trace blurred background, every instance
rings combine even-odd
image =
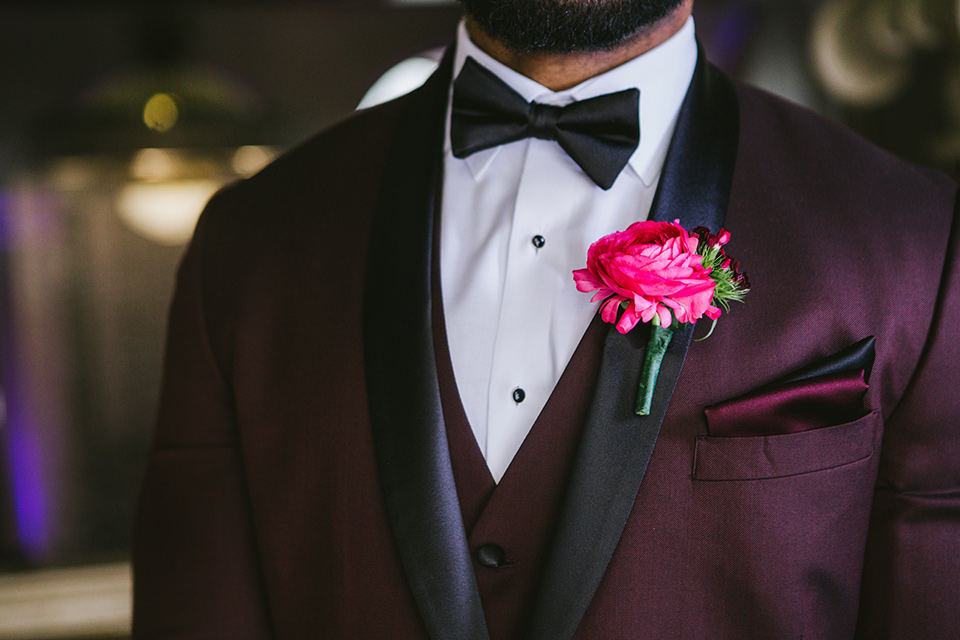
[[[191,1],[179,2],[5,0],[0,7],[0,638],[124,638],[130,613],[129,550],[135,503],[155,412],[167,310],[175,268],[203,203],[221,184],[253,174],[279,153],[354,110],[413,88],[428,75],[461,14],[457,4],[442,0]],[[955,175],[960,155],[960,0],[696,0],[697,30],[710,58],[730,73],[842,121],[893,153]]]

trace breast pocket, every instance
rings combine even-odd
[[[882,433],[882,418],[877,410],[853,422],[795,433],[761,436],[728,437],[702,436],[696,440],[693,470],[693,479],[701,481],[761,480],[801,475],[848,465],[869,457],[879,444]]]

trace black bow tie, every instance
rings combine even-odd
[[[639,90],[634,88],[572,103],[563,107],[528,102],[494,74],[471,58],[467,59],[454,84],[451,126],[452,154],[458,158],[464,158],[478,151],[529,137],[556,141],[596,184],[605,190],[610,188],[634,152],[639,142]]]

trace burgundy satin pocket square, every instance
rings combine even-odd
[[[868,387],[864,380],[864,370],[849,370],[800,380],[762,389],[746,395],[708,407],[704,410],[710,436],[730,437],[778,435],[801,432],[854,421],[865,415],[864,397]]]

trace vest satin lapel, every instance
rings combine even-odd
[[[388,515],[404,569],[428,632],[434,640],[485,640],[488,636],[458,501],[441,410],[431,330],[430,268],[436,189],[440,174],[443,127],[452,60],[449,54],[440,68],[422,89],[408,99],[398,123],[379,197],[370,242],[364,306],[364,348],[369,407],[380,474]]]
[[[651,456],[693,334],[693,326],[675,334],[662,364],[650,416],[636,416],[633,410],[649,328],[645,325],[625,336],[611,329],[605,342],[600,374],[553,544],[527,636],[534,640],[570,638],[577,628],[603,576],[626,523]],[[702,224],[716,232],[723,223],[732,180],[739,127],[739,114],[735,92],[729,81],[706,62],[701,49],[692,84],[682,108],[650,216],[654,221],[679,219],[687,230]]]

